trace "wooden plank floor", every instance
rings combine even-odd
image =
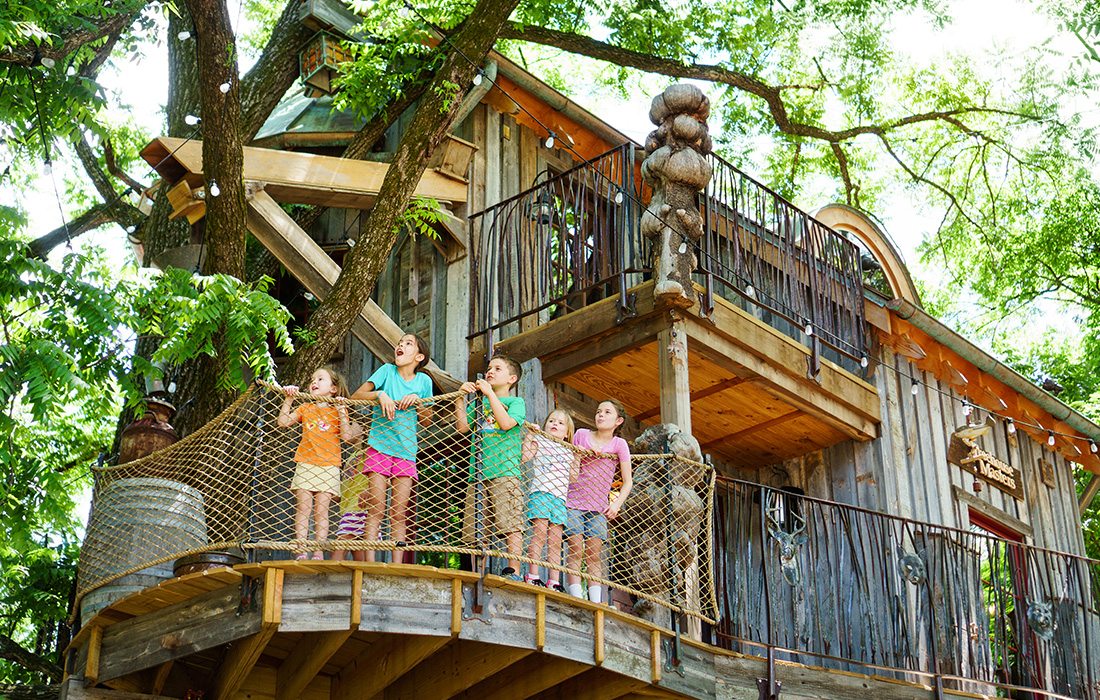
[[[325,561],[255,564],[174,579],[115,603],[86,624],[67,651],[63,698],[179,698],[199,690],[209,699],[472,698],[757,698],[756,679],[766,675],[766,661],[682,638],[677,660],[673,632],[612,608],[489,575],[479,600],[476,574],[419,566]],[[884,698],[932,698],[930,688],[779,661],[777,675],[783,686],[782,698],[846,698],[877,695]]]

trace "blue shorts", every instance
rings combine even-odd
[[[564,532],[565,536],[582,535],[586,538],[592,538],[606,540],[608,531],[608,525],[606,516],[600,512],[573,509],[569,507],[566,526]]]
[[[564,499],[543,491],[533,491],[529,497],[526,516],[528,520],[545,519],[554,524],[565,525],[567,517],[566,507]]]

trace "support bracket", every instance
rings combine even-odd
[[[775,653],[773,648],[768,648],[767,668],[768,676],[765,678],[758,678],[757,683],[759,694],[759,700],[780,700],[780,696],[782,684],[776,677],[775,662]]]

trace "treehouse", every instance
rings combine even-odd
[[[298,432],[278,427],[282,390],[258,385],[209,425],[169,449],[100,471],[78,578],[80,630],[66,652],[64,697],[349,698],[785,698],[1100,697],[1100,563],[1085,556],[1079,514],[1098,490],[1100,428],[926,313],[896,248],[868,215],[838,204],[807,214],[710,151],[706,98],[695,87],[673,86],[653,100],[654,136],[638,145],[500,55],[493,55],[465,102],[452,140],[426,172],[417,191],[443,205],[436,237],[400,235],[375,292],[334,361],[356,386],[391,357],[404,328],[423,335],[431,347],[434,420],[422,430],[410,537],[392,538],[392,512],[374,535],[341,540],[295,534],[290,481]],[[618,397],[630,414],[622,433],[633,441],[634,487],[609,531],[603,566],[574,569],[551,547],[525,550],[524,566],[545,576],[574,574],[617,590],[610,606],[497,575],[510,553],[487,524],[480,477],[470,465],[480,437],[453,428],[465,398],[452,390],[501,353],[522,362],[527,419],[538,422],[557,406],[587,426],[600,399]],[[407,119],[398,120],[366,161],[336,158],[358,124],[317,107],[328,98],[289,96],[245,153],[250,233],[282,263],[281,297],[300,318],[329,291],[371,205]],[[160,137],[142,152],[164,179],[179,215],[197,222],[203,215],[201,143]],[[306,21],[319,30],[348,34],[347,13],[326,3],[306,3]],[[307,232],[279,205],[322,204],[328,211]],[[188,556],[225,550],[240,555],[193,571],[178,566]],[[371,405],[351,402],[352,416],[369,426]],[[1080,501],[1074,486],[1078,472],[1094,475]]]

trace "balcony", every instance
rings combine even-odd
[[[618,697],[628,694],[704,698],[757,692],[758,681],[783,683],[783,696],[845,698],[867,693],[908,698],[1035,693],[1055,698],[1100,697],[1100,562],[806,497],[790,491],[720,477],[702,463],[663,454],[633,455],[634,486],[606,541],[600,570],[579,568],[539,547],[517,557],[543,576],[577,574],[620,591],[613,607],[494,575],[510,554],[493,534],[484,489],[470,471],[479,435],[454,432],[455,394],[421,403],[422,423],[414,504],[405,541],[391,538],[394,514],[387,508],[375,537],[296,537],[290,483],[299,431],[275,426],[284,394],[259,386],[201,431],[166,450],[129,464],[97,470],[94,510],[78,566],[82,628],[66,653],[70,687],[97,686],[168,696],[310,698],[397,697]],[[238,548],[250,561],[175,576],[158,570],[182,556]],[[483,570],[459,570],[461,558],[489,556]],[[367,423],[370,404],[351,402],[353,421]],[[287,558],[310,550],[330,552],[326,561]],[[345,552],[372,552],[376,562],[348,561]],[[534,474],[524,466],[518,485],[528,494]],[[473,495],[472,510],[464,512],[464,495]],[[361,463],[349,452],[344,464]]]
[[[559,382],[596,399],[609,394],[623,399],[632,415],[647,424],[660,420],[672,392],[688,394],[692,431],[714,456],[733,467],[770,464],[850,439],[867,440],[875,437],[881,411],[876,390],[863,378],[867,351],[861,262],[857,246],[712,154],[712,182],[698,198],[706,233],[696,247],[696,303],[687,309],[667,306],[653,296],[650,244],[640,233],[642,206],[652,195],[638,177],[636,147],[629,143],[569,171],[541,176],[536,187],[470,217],[478,254],[473,257],[471,343],[474,357],[490,348],[522,360],[539,357],[544,382]],[[662,391],[654,380],[668,373],[669,332],[678,323],[687,337],[688,385]]]

